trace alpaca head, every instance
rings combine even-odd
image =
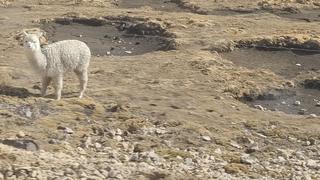
[[[24,33],[24,39],[23,44],[24,48],[29,49],[27,50],[35,51],[40,49],[40,43],[39,36],[35,34],[29,34],[25,32]]]

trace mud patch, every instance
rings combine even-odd
[[[37,143],[36,143],[32,140],[26,140],[10,139],[3,139],[5,140],[0,140],[0,143],[3,144],[17,148],[22,149],[29,151],[35,151],[39,150],[39,147]]]
[[[23,88],[12,87],[10,86],[0,85],[0,95],[13,96],[13,97],[26,98],[32,95],[27,89]]]
[[[121,0],[115,4],[120,8],[140,8],[146,6],[150,7],[154,10],[160,11],[175,12],[183,12],[187,10],[181,8],[175,3],[170,0]]]
[[[275,111],[281,111],[290,114],[297,114],[302,115],[313,114],[320,115],[320,109],[319,105],[320,101],[320,91],[316,89],[309,89],[302,87],[296,87],[296,88],[281,90],[271,90],[263,94],[256,96],[244,95],[240,100],[245,103],[251,106],[264,111],[268,110]]]
[[[320,72],[320,51],[319,54],[314,51],[290,50],[292,51],[274,48],[261,49],[253,48],[248,49],[242,49],[227,53],[222,53],[222,57],[232,61],[234,64],[245,67],[249,69],[266,69],[286,78],[291,79],[297,76],[311,72]],[[298,83],[297,87],[288,89],[274,90],[269,90],[262,94],[245,94],[239,99],[243,102],[253,107],[263,110],[280,111],[291,114],[313,114],[320,115],[320,109],[319,105],[320,99],[319,82],[315,79],[310,80],[305,80],[304,82]]]
[[[164,51],[174,49],[174,45],[173,34],[168,33],[166,30],[156,23],[148,22],[139,22],[119,21],[119,19],[105,20],[107,19],[58,19],[58,20],[44,24],[42,28],[46,31],[50,41],[54,42],[69,39],[75,39],[80,40],[88,44],[94,56],[95,55],[104,55],[127,56],[138,55],[150,52],[163,50]]]
[[[251,48],[247,49],[241,49],[227,53],[223,53],[221,54],[223,58],[230,60],[235,64],[241,66],[251,69],[266,69],[271,71],[279,75],[283,76],[287,78],[293,78],[303,73],[307,73],[311,71],[315,72],[320,70],[320,51],[305,51],[296,49],[291,51],[278,48]]]

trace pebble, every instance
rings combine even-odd
[[[301,104],[301,102],[299,101],[295,101],[293,104],[293,105],[298,106],[302,105]]]
[[[74,132],[71,128],[67,127],[65,127],[64,132],[67,134],[73,134]]]
[[[117,135],[116,136],[115,135],[113,139],[117,140],[119,142],[123,140],[123,138],[121,136]]]
[[[312,118],[316,118],[319,117],[315,114],[310,114],[309,117]]]
[[[125,51],[125,53],[130,54],[133,52],[131,51]]]
[[[97,141],[95,144],[95,148],[98,149],[99,149],[103,146],[99,143]]]
[[[298,63],[295,65],[301,67],[302,65]]]
[[[211,138],[208,136],[202,136],[202,139],[205,141],[211,141]]]
[[[245,152],[249,154],[254,152],[259,151],[259,146],[256,144],[254,144],[252,145],[245,150]]]
[[[247,164],[251,164],[250,165],[255,163],[257,160],[249,155],[250,154],[243,154],[240,159],[241,163]]]
[[[262,107],[264,106],[258,105],[254,105],[255,108],[258,109],[262,111],[266,111],[266,108]]]
[[[121,129],[117,128],[115,132],[115,135],[122,135],[123,133],[123,131]]]
[[[219,154],[219,155],[223,153],[222,152],[220,148],[216,148],[218,149],[215,149],[214,153]]]
[[[317,105],[315,106],[320,107],[320,101],[315,104]]]
[[[108,177],[111,178],[116,178],[118,174],[116,171],[112,170],[110,170],[108,174]]]
[[[31,118],[32,116],[32,111],[31,113],[30,109],[27,109],[25,113],[26,115],[26,117]]]
[[[307,110],[305,109],[300,109],[298,113],[298,114],[303,115],[305,114]]]
[[[16,135],[18,138],[22,138],[26,136],[24,132],[23,131],[19,131],[17,135]]]
[[[239,145],[239,144],[234,141],[230,141],[230,145],[236,148],[241,149],[243,148]]]

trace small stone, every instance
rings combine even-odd
[[[24,132],[23,131],[19,131],[17,135],[16,135],[18,138],[22,138],[26,136]]]
[[[112,53],[109,51],[107,51],[106,54],[109,55]]]
[[[121,136],[117,135],[116,136],[115,135],[113,139],[117,140],[119,142],[123,140],[123,138]]]
[[[315,114],[311,114],[310,113],[309,118],[316,118],[319,117]]]
[[[25,113],[26,117],[31,118],[32,116],[32,111],[31,113],[30,109],[27,109]]]
[[[137,153],[133,153],[130,158],[130,162],[131,161],[135,162],[139,160],[139,154]]]
[[[247,164],[251,164],[250,165],[255,163],[256,161],[256,159],[252,157],[248,154],[243,154],[240,159],[241,163]]]
[[[301,102],[299,101],[295,101],[293,104],[293,105],[298,106],[302,105],[301,104]]]
[[[205,141],[211,141],[211,138],[208,136],[202,136],[202,139]]]
[[[125,51],[125,53],[130,54],[133,52],[131,51]]]
[[[305,109],[300,109],[298,113],[300,115],[304,115],[305,114],[307,110]]]
[[[191,158],[187,158],[186,157],[185,162],[187,166],[192,166],[193,164],[193,162]]]
[[[95,144],[95,148],[98,149],[99,149],[103,146],[99,143],[97,141]]]
[[[47,142],[50,144],[59,144],[59,141],[56,139],[51,139]]]
[[[308,142],[309,140],[310,144],[311,145],[316,145],[317,143],[316,139],[312,138],[309,138]]]
[[[118,173],[115,171],[114,170],[110,170],[108,174],[108,177],[111,178],[116,178],[116,177]]]
[[[156,128],[155,133],[159,135],[164,134],[167,132],[163,129],[157,129]]]
[[[71,128],[65,127],[64,132],[67,134],[73,134],[74,132]]]
[[[250,146],[244,151],[249,154],[251,153],[255,153],[253,152],[259,151],[259,146],[256,144],[254,144]]]
[[[220,148],[216,148],[218,149],[215,149],[214,153],[219,154],[219,155],[223,153],[222,152]]]
[[[123,131],[121,129],[117,128],[115,132],[115,135],[122,135],[123,133]]]
[[[84,36],[80,34],[79,37],[83,37]]]
[[[298,63],[295,65],[301,67],[302,65]]]
[[[239,144],[234,141],[230,141],[230,145],[236,148],[241,149],[243,148],[239,145]]]
[[[255,108],[261,110],[261,111],[265,111],[267,109],[263,107],[264,106],[258,105],[254,105]]]
[[[315,106],[320,107],[320,101],[315,104],[317,105]]]

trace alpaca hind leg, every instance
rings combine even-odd
[[[46,76],[42,78],[42,82],[41,95],[43,98],[46,94],[46,91],[48,86],[50,83],[52,79],[51,77],[46,77]]]
[[[56,99],[59,100],[61,99],[61,93],[63,86],[63,78],[62,76],[58,76],[54,78],[54,84]]]
[[[82,70],[84,71],[75,71],[75,72],[77,75],[80,82],[80,91],[79,98],[82,98],[86,89],[88,80],[88,77],[87,70]]]

